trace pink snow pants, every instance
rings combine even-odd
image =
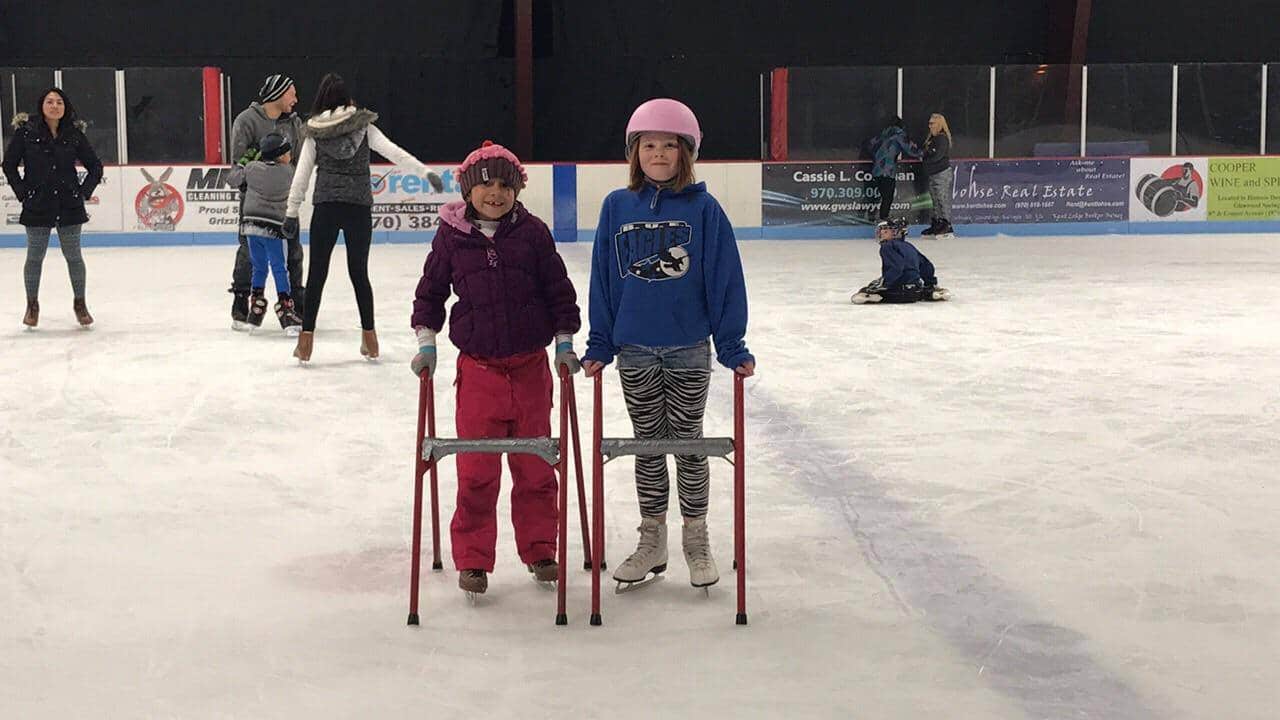
[[[549,437],[553,384],[546,352],[541,350],[500,359],[476,358],[460,352],[457,363],[456,398],[456,428],[459,439]],[[501,455],[472,453],[456,455],[458,482],[456,510],[450,526],[454,564],[458,570],[477,569],[492,572],[494,568],[501,469]],[[518,555],[525,564],[555,557],[557,522],[557,480],[553,468],[537,456],[528,454],[507,454],[512,479],[511,512]]]

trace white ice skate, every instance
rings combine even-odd
[[[685,517],[682,533],[682,542],[685,558],[689,568],[691,585],[697,588],[702,588],[705,592],[708,587],[717,583],[719,579],[718,569],[711,553],[705,516],[693,518]]]
[[[667,543],[667,527],[663,519],[654,517],[643,517],[639,529],[640,536],[636,551],[614,570],[613,578],[618,583],[615,592],[619,594],[648,585],[659,580],[666,569],[668,560]]]
[[[923,297],[921,299],[928,301],[945,301],[951,299],[951,292],[945,288],[935,286],[931,291],[926,291],[927,294]]]

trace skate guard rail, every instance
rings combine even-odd
[[[584,569],[591,569],[590,540],[576,403],[571,376],[566,368],[560,368],[560,437],[480,439],[436,438],[435,431],[434,386],[432,377],[424,375],[420,378],[415,466],[409,626],[418,626],[420,620],[418,612],[423,494],[423,476],[429,474],[434,571],[442,571],[438,493],[438,464],[443,457],[464,453],[505,454],[533,454],[553,466],[558,477],[558,564],[556,625],[567,625],[566,598],[568,471],[568,444],[572,435],[578,496],[579,516],[583,539]]]
[[[746,569],[745,554],[745,443],[744,376],[734,372],[734,434],[732,438],[719,437],[686,439],[603,438],[602,373],[595,374],[593,388],[592,471],[592,572],[590,625],[597,626],[603,624],[600,609],[600,573],[603,568],[604,542],[603,468],[607,462],[625,455],[701,455],[721,457],[734,466],[734,569],[736,573],[737,611],[735,621],[737,625],[746,625],[745,588]]]

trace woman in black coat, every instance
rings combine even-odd
[[[52,229],[57,228],[60,246],[68,267],[74,294],[73,308],[79,323],[87,328],[93,321],[85,303],[85,268],[80,249],[81,226],[89,220],[84,206],[103,176],[103,166],[83,131],[85,124],[78,119],[74,106],[60,88],[50,88],[41,94],[33,114],[20,113],[13,120],[14,134],[4,154],[3,170],[10,186],[23,204],[19,221],[26,229],[28,247],[24,272],[28,306],[22,323],[33,329],[39,323],[38,295],[42,266]],[[77,160],[88,173],[83,181],[79,180],[76,168]]]

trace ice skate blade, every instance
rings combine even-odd
[[[542,590],[547,591],[552,591],[556,590],[557,585],[556,581],[543,581],[539,580],[535,577],[530,579]]]
[[[719,578],[716,579],[704,584],[699,584],[691,582],[691,586],[697,589],[705,591],[703,592],[708,592],[710,587],[714,586],[719,582]]]
[[[660,574],[652,574],[651,576],[639,581],[632,582],[618,581],[614,593],[619,595],[631,592],[645,587],[658,582],[664,579],[664,575]]]
[[[881,296],[877,295],[870,295],[860,292],[854,294],[851,298],[851,302],[854,304],[860,304],[877,303],[881,301]]]
[[[249,323],[247,321],[233,320],[231,326],[234,331],[245,332],[251,330],[253,326]]]
[[[470,591],[464,591],[464,595],[470,607],[475,607],[477,603],[477,593]]]
[[[286,337],[295,338],[299,336],[301,332],[300,326],[293,326],[285,328],[283,331]]]
[[[36,332],[38,326],[22,324],[20,327],[26,332]]]

